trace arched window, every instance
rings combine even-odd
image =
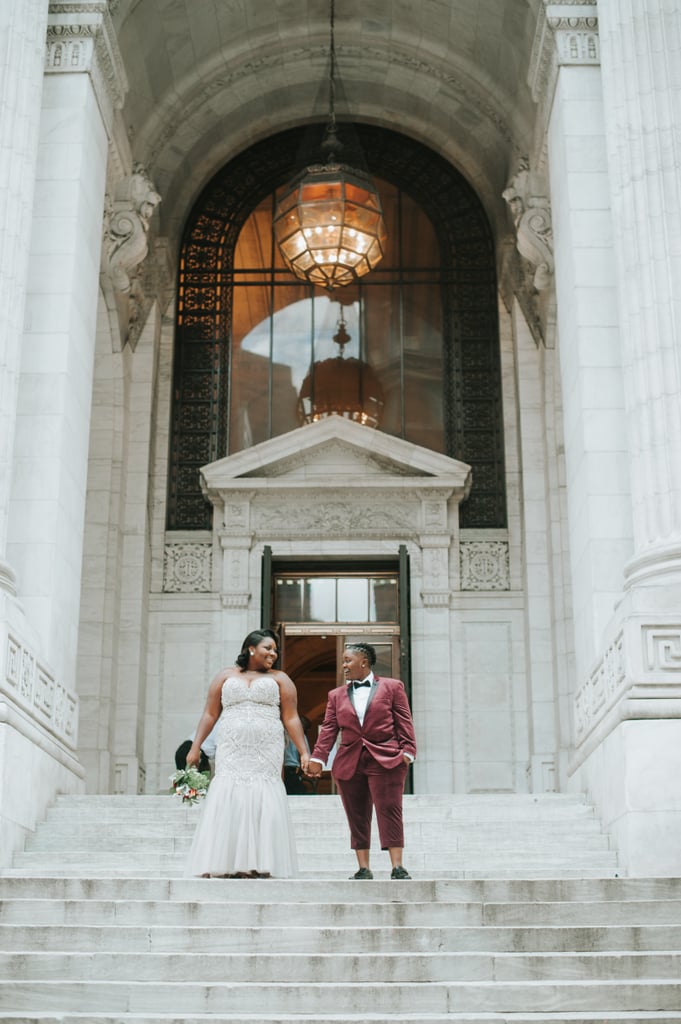
[[[186,228],[180,258],[167,525],[171,530],[208,528],[211,509],[201,495],[198,472],[201,465],[283,433],[327,412],[330,400],[348,408],[345,392],[359,394],[364,417],[378,421],[378,429],[470,463],[474,469],[471,497],[461,506],[462,526],[497,527],[505,525],[501,391],[494,255],[488,223],[475,193],[455,170],[423,146],[388,130],[354,126],[367,163],[381,196],[388,229],[388,250],[379,267],[356,284],[329,293],[299,281],[286,270],[273,242],[272,221],[277,194],[300,164],[301,131],[286,132],[247,151],[221,171],[198,199]]]

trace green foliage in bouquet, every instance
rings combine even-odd
[[[195,767],[188,767],[178,770],[169,778],[172,784],[170,792],[181,798],[183,803],[196,803],[205,797],[210,781],[210,774],[206,772],[201,772]]]

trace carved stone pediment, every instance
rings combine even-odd
[[[318,554],[322,542],[355,550],[358,543],[368,546],[364,550],[397,550],[401,544],[410,544],[427,580],[419,588],[425,607],[447,606],[458,571],[458,557],[450,557],[450,548],[458,543],[458,506],[469,494],[472,473],[469,465],[334,415],[203,467],[201,471],[202,490],[213,505],[213,551],[221,553],[221,570],[216,575],[224,608],[248,607],[252,594],[249,582],[250,553],[261,545],[281,545],[300,554]]]
[[[401,489],[423,488],[432,485],[450,488],[462,500],[470,490],[471,470],[467,464],[340,417],[329,417],[205,466],[201,472],[203,491],[212,502],[218,492],[284,488],[352,491],[380,488],[387,485]]]

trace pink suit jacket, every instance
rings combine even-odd
[[[312,756],[326,763],[339,732],[342,736],[331,770],[332,777],[340,780],[349,779],[355,774],[362,749],[366,748],[376,761],[388,769],[402,765],[404,752],[416,757],[415,735],[410,709],[403,683],[398,679],[375,677],[368,701],[363,724],[361,725],[351,697],[351,687],[346,684],[329,692],[325,715]]]

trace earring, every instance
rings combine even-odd
[[[254,650],[249,650],[250,657],[251,656],[253,656],[255,652]]]

